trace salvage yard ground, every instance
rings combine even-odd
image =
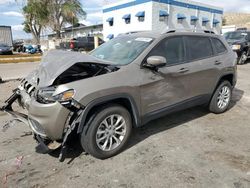
[[[250,64],[238,66],[238,82],[233,94],[233,100],[230,110],[224,114],[218,115],[210,113],[202,107],[197,107],[167,116],[151,122],[144,127],[135,130],[131,137],[129,145],[125,151],[115,157],[105,160],[98,160],[82,152],[78,144],[72,144],[73,146],[69,152],[65,161],[61,164],[57,158],[58,153],[53,153],[53,155],[44,155],[35,153],[34,149],[36,144],[29,132],[29,128],[21,123],[18,123],[10,128],[5,132],[0,131],[0,187],[109,187],[132,187],[136,188],[141,187],[145,188],[150,187],[223,187],[245,188],[250,187]],[[11,94],[11,90],[18,85],[17,81],[6,82],[0,85],[0,107],[4,100]],[[3,126],[10,118],[0,111],[0,125]]]

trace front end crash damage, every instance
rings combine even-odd
[[[39,143],[35,150],[41,153],[47,153],[50,151],[61,147],[61,152],[59,156],[61,162],[66,148],[68,138],[80,124],[84,111],[84,106],[74,99],[75,90],[73,88],[62,91],[58,94],[54,94],[58,86],[67,83],[78,80],[85,79],[116,71],[118,68],[110,65],[85,54],[75,53],[76,52],[53,51],[44,57],[38,69],[22,80],[20,85],[6,101],[1,110],[9,114],[16,120],[23,122],[29,126],[34,134],[35,140]],[[13,110],[12,105],[16,101],[25,109],[27,110],[27,115]]]
[[[48,137],[43,129],[43,125],[40,124],[34,119],[28,115],[14,111],[13,112],[12,105],[16,100],[21,101],[23,97],[19,94],[21,93],[19,89],[16,89],[11,97],[7,100],[6,101],[6,105],[1,108],[1,110],[6,112],[10,115],[16,120],[24,123],[30,127],[34,134],[34,139],[39,143],[37,147],[36,146],[36,151],[39,153],[47,153],[60,147],[61,147],[61,151],[59,157],[60,161],[64,160],[63,159],[63,154],[66,148],[67,141],[70,135],[75,129],[80,124],[82,115],[83,115],[84,107],[79,103],[73,99],[66,101],[64,101],[60,104],[69,111],[65,125],[65,127],[63,131],[62,138],[58,140],[54,140]]]

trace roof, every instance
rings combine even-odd
[[[11,26],[8,26],[0,25],[0,29],[1,27],[4,28],[2,27],[7,28],[11,28]]]
[[[72,28],[76,28],[81,27],[87,26],[86,25],[79,23],[75,24],[75,25],[63,28],[63,30],[66,30],[64,31],[68,30],[72,30]]]
[[[250,31],[248,30],[236,30],[234,31],[229,31],[226,33],[236,33],[234,32],[243,33],[249,33]]]
[[[67,29],[64,30],[66,31],[79,30],[79,29],[88,28],[93,28],[102,27],[103,25],[104,24],[100,24],[94,25],[86,26],[83,24],[82,24],[77,27],[73,27],[72,29],[72,26],[67,28]],[[69,28],[71,29],[68,29]]]
[[[128,34],[124,34],[120,36],[122,36],[131,35],[140,37],[144,37],[157,38],[161,36],[162,36],[161,33],[154,32],[150,31],[139,31],[137,32],[130,33]]]
[[[73,29],[73,31],[83,29],[92,28],[96,28],[101,27],[102,29],[103,25],[104,24],[96,24],[98,25],[84,26],[74,27],[72,28],[71,26],[71,29],[68,29],[60,32],[63,34],[64,33],[68,33],[72,31]],[[48,34],[48,36],[54,36],[55,34],[56,33],[52,33]]]

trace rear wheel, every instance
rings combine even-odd
[[[223,81],[217,88],[210,102],[209,106],[209,110],[212,112],[217,114],[225,112],[227,110],[231,100],[232,96],[232,87],[229,81]]]
[[[81,144],[84,150],[88,153],[97,158],[101,159],[105,159],[113,156],[119,153],[124,147],[128,140],[131,133],[132,125],[131,117],[129,112],[123,107],[118,105],[112,105],[105,108],[98,112],[90,118],[90,122],[86,125],[81,135]]]

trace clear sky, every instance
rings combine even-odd
[[[23,27],[22,24],[24,20],[23,16],[22,15],[22,11],[23,0],[0,0],[0,25],[8,25],[12,26],[13,35],[14,39],[21,38],[28,38],[31,36],[22,31]],[[85,20],[81,20],[81,23],[84,23],[86,25],[90,25],[97,24],[102,22],[102,7],[104,2],[108,2],[110,1],[114,2],[118,0],[81,0],[84,9],[87,13],[87,19]],[[224,8],[224,11],[229,12],[241,12],[250,13],[250,0],[193,0],[195,1],[221,7]]]

